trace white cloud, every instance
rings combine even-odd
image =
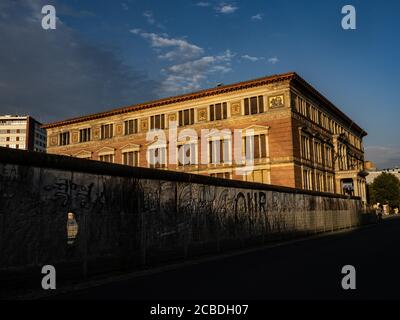
[[[275,64],[279,62],[279,59],[276,57],[272,57],[268,59],[268,62],[272,64]]]
[[[201,86],[200,83],[205,79],[205,75],[194,75],[185,77],[177,75],[168,75],[164,81],[161,88],[162,92],[167,93],[165,94],[173,95],[181,93],[185,93],[193,91],[199,90]]]
[[[245,55],[243,55],[242,58],[246,60],[248,60],[252,62],[256,62],[264,59],[264,57],[257,57],[251,56],[247,54]]]
[[[231,71],[230,62],[235,55],[229,50],[226,50],[223,54],[214,56],[205,56],[198,59],[179,64],[174,65],[164,70],[164,72],[167,76],[162,86],[164,92],[173,94],[197,90],[201,88],[204,81],[212,74],[218,73],[221,74]]]
[[[151,47],[158,49],[163,49],[172,48],[172,49],[157,56],[161,59],[170,60],[186,60],[196,58],[203,54],[204,50],[200,47],[196,45],[192,44],[187,41],[183,39],[177,39],[168,37],[168,35],[160,35],[155,33],[151,33],[145,32],[140,29],[133,29],[129,31],[134,34],[139,35],[150,42]]]
[[[263,20],[263,14],[259,13],[257,14],[252,16],[251,19],[257,21]]]
[[[164,25],[160,24],[162,23],[157,22],[156,18],[154,16],[153,12],[148,10],[148,11],[143,12],[143,16],[145,17],[148,24],[153,25],[161,29],[165,29]]]
[[[153,13],[150,11],[145,11],[143,14],[143,15],[146,19],[148,23],[152,25],[156,23]]]
[[[232,4],[227,4],[223,3],[216,7],[216,11],[219,13],[224,14],[231,14],[235,12],[235,11],[239,8]]]
[[[232,71],[232,68],[230,66],[218,65],[217,66],[213,66],[209,71],[209,73],[215,72],[226,73]]]
[[[231,62],[235,55],[229,49],[218,55],[204,55],[204,49],[184,39],[173,38],[165,34],[159,34],[146,32],[140,29],[131,29],[131,33],[140,36],[148,41],[151,47],[157,52],[159,59],[166,61],[173,61],[174,63],[166,67],[161,70],[165,78],[162,82],[160,93],[162,95],[169,94],[167,95],[178,94],[198,90],[211,78],[215,78],[216,82],[220,82],[220,75],[224,74],[231,71]]]
[[[201,1],[197,3],[196,2],[196,6],[201,7],[208,7],[212,5],[208,2]]]
[[[138,35],[143,31],[141,29],[137,28],[135,29],[131,29],[130,32],[134,34]]]
[[[217,56],[205,56],[199,59],[180,64],[174,65],[168,68],[168,71],[179,74],[184,75],[190,75],[196,73],[201,73],[206,72],[211,70],[209,67],[216,63],[230,62],[233,56],[228,49],[224,54]]]
[[[221,2],[218,4],[214,6],[211,2],[204,1],[200,1],[195,4],[195,5],[199,7],[209,7],[213,6],[213,9],[219,14],[225,14],[223,15],[231,14],[238,10],[239,9],[235,4],[231,3]]]
[[[122,4],[121,2],[122,9],[126,11],[130,9],[129,8],[127,4],[123,2]]]

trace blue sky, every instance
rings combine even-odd
[[[150,1],[60,0],[56,1],[28,0],[23,4],[16,4],[10,0],[3,0],[0,5],[0,36],[7,41],[0,46],[0,111],[32,114],[44,122],[104,110],[166,96],[213,86],[221,82],[226,84],[262,76],[291,71],[298,73],[353,119],[370,134],[365,141],[367,158],[373,160],[382,168],[400,164],[398,84],[400,47],[398,33],[400,29],[400,1],[279,0],[249,1]],[[54,4],[59,19],[56,31],[45,31],[40,28],[40,11],[43,4]],[[341,27],[341,8],[347,4],[354,5],[357,13],[357,29],[345,31]]]

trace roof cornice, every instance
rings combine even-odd
[[[171,97],[161,99],[144,103],[128,106],[127,106],[112,110],[80,117],[70,119],[44,125],[41,127],[47,129],[72,124],[90,120],[94,120],[107,117],[125,113],[163,106],[175,103],[183,102],[226,93],[261,86],[272,83],[285,81],[289,81],[297,77],[297,74],[293,72],[283,74],[270,76],[228,85],[199,91],[187,94]]]
[[[341,118],[354,130],[359,132],[362,137],[366,136],[368,133],[356,124],[346,115],[318,91],[295,72],[289,72],[287,73],[274,75],[241,82],[233,84],[203,90],[195,92],[161,99],[134,105],[127,106],[103,112],[83,116],[43,125],[41,128],[48,129],[73,124],[81,122],[99,119],[121,114],[163,106],[217,95],[237,91],[279,82],[289,81],[292,85],[301,87],[312,94],[325,105],[326,105],[333,114]]]

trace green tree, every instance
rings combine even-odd
[[[372,183],[371,183],[367,185],[367,198],[369,203],[371,204],[375,204],[379,201],[376,200],[376,196],[374,188]]]
[[[378,202],[382,204],[389,204],[390,207],[399,207],[400,203],[400,182],[398,178],[394,175],[389,173],[382,173],[376,178],[373,183],[368,186],[368,190],[371,203],[376,203]]]

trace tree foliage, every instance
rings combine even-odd
[[[373,183],[368,185],[369,198],[371,203],[375,203],[388,204],[392,207],[399,207],[400,203],[400,182],[398,178],[394,175],[389,173],[382,173],[376,178]]]

